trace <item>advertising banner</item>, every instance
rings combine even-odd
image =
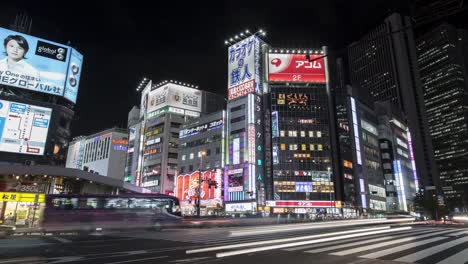
[[[258,46],[259,40],[256,36],[251,36],[229,47],[228,54],[228,100],[232,100],[250,93],[255,92],[255,55],[260,52],[256,47]]]
[[[201,91],[196,89],[183,86],[175,84],[169,83],[150,92],[148,98],[149,101],[147,109],[148,113],[162,108],[168,106],[196,112],[201,112],[201,104],[202,96]]]
[[[179,138],[182,138],[191,136],[199,134],[208,131],[220,128],[222,128],[223,124],[223,119],[219,119],[221,120],[217,120],[210,122],[202,124],[196,126],[191,128],[183,129],[179,132]]]
[[[52,112],[51,108],[47,108],[20,103],[0,100],[0,151],[37,155],[43,155],[46,142],[49,125]]]
[[[25,34],[2,28],[0,28],[0,38],[4,44],[0,49],[0,84],[56,95],[63,96],[67,99],[75,103],[82,69],[83,56],[71,47]]]
[[[197,188],[199,187],[199,183],[200,177],[202,181],[203,181],[201,185],[200,196],[201,199],[221,199],[221,185],[222,173],[220,169],[210,171],[206,171],[202,172],[201,178],[198,170],[190,174],[186,174],[177,176],[177,187],[175,193],[179,200],[190,200],[195,201],[197,198]],[[215,181],[218,183],[218,189],[214,186],[208,187],[208,180]]]
[[[272,207],[335,207],[335,201],[305,201],[295,200],[297,201],[290,200],[286,201],[280,200],[277,200],[273,201],[266,201],[266,205]]]
[[[301,82],[326,83],[324,57],[324,55],[312,54],[308,55],[304,54],[268,54],[269,66],[269,73],[268,77],[270,82]]]

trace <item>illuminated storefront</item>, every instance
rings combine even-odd
[[[45,206],[45,194],[29,193],[7,192],[0,192],[0,224],[5,225],[16,226],[33,227],[37,227],[42,219]]]

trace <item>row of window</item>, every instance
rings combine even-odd
[[[306,150],[315,151],[323,151],[324,149],[324,146],[321,144],[289,144],[288,149],[288,150],[293,151],[297,150],[308,151]],[[280,149],[284,151],[285,150],[287,150],[286,144],[280,144]],[[325,148],[325,149],[329,149],[327,148]]]
[[[206,157],[211,155],[211,149],[207,149],[205,152]],[[190,160],[194,159],[195,155],[194,153],[190,153],[189,156],[189,158]],[[185,161],[187,159],[187,155],[185,154],[181,156],[182,161]],[[197,157],[200,158],[202,157],[202,152],[200,151],[197,153]],[[218,148],[220,147],[216,148],[216,154],[220,154],[220,148]]]
[[[289,130],[291,131],[280,130],[280,137],[285,137],[287,131],[287,136],[290,137],[306,137],[308,134],[308,137],[313,138],[315,137],[320,138],[322,137],[322,132],[320,131],[303,131]]]
[[[107,137],[103,139],[95,140],[96,141],[86,143],[85,154],[84,159],[84,163],[92,162],[94,161],[108,158],[109,154],[110,144],[110,137]]]

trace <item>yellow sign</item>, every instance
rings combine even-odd
[[[6,192],[0,192],[0,201],[9,202],[30,202],[45,203],[45,194],[27,193]]]

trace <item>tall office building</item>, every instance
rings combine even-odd
[[[442,24],[419,38],[417,44],[418,63],[424,94],[424,101],[427,113],[429,128],[436,160],[445,197],[451,207],[467,207],[468,199],[468,112],[468,31],[459,29],[447,24]]]
[[[134,183],[138,186],[147,188],[154,192],[169,194],[173,194],[178,160],[179,144],[179,134],[182,124],[191,119],[199,117],[202,113],[209,113],[223,109],[224,103],[223,97],[206,91],[199,90],[196,86],[176,81],[164,81],[155,85],[151,80],[145,78],[136,90],[142,93],[138,122],[136,108],[132,109],[129,119],[129,127],[130,131],[129,138],[129,148],[126,167],[126,181]]]
[[[428,131],[422,90],[418,71],[415,47],[410,19],[397,14],[392,14],[380,25],[357,42],[350,45],[348,49],[349,53],[350,78],[353,86],[359,89],[359,96],[368,94],[373,101],[390,101],[393,106],[403,111],[413,139],[413,146],[418,177],[420,186],[439,186],[439,176],[434,160],[432,146]]]

